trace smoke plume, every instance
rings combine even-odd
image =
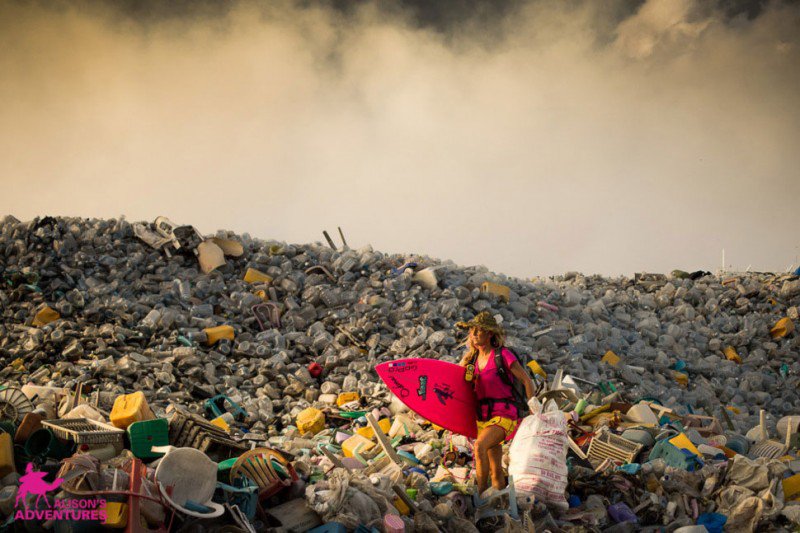
[[[342,226],[352,246],[371,244],[382,251],[426,254],[524,277],[575,270],[605,274],[718,268],[723,247],[733,268],[778,271],[797,261],[800,187],[800,7],[797,3],[733,4],[683,0],[586,2],[448,2],[438,11],[418,1],[404,4],[288,2],[178,5],[157,10],[154,3],[65,3],[5,2],[0,5],[0,212],[26,219],[45,214],[151,220],[161,214],[210,234],[220,228],[292,242],[320,241],[322,229]]]

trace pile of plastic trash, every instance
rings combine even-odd
[[[794,330],[800,304],[800,280],[796,274],[721,274],[674,272],[612,279],[578,274],[521,280],[422,256],[393,255],[329,244],[292,245],[221,232],[211,237],[160,216],[153,224],[48,217],[23,223],[6,216],[0,229],[0,357],[3,363],[0,397],[0,512],[6,528],[66,531],[104,529],[183,531],[710,531],[792,530],[800,527],[800,336]],[[505,449],[510,484],[506,490],[475,495],[472,442],[419,419],[385,388],[373,370],[378,363],[399,358],[428,357],[457,361],[463,353],[454,323],[489,310],[508,332],[507,344],[517,352],[531,354],[538,393],[512,444]]]

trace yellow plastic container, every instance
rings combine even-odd
[[[214,345],[220,340],[225,339],[233,341],[235,337],[234,328],[229,325],[224,325],[220,326],[203,329],[207,336],[206,345]]]
[[[701,453],[685,434],[681,433],[669,440],[670,443],[676,447],[679,448],[685,449],[694,454],[700,457],[702,457]]]
[[[393,504],[397,510],[402,516],[406,516],[410,513],[410,509],[404,501],[400,497],[396,497],[393,501]]]
[[[46,305],[44,305],[36,314],[31,324],[36,327],[40,327],[59,319],[60,315],[58,312]]]
[[[675,371],[673,371],[673,377],[675,381],[684,386],[688,386],[689,380],[688,375],[681,372]]]
[[[727,346],[723,352],[727,360],[733,361],[738,364],[742,364],[742,359],[738,354],[735,348],[731,346]]]
[[[796,501],[800,502],[800,474],[796,474],[792,476],[782,480],[782,482],[785,501]]]
[[[0,436],[0,478],[7,476],[8,474],[16,472],[14,457],[14,451],[12,437],[9,433],[2,433]]]
[[[311,433],[315,434],[321,431],[325,428],[325,416],[320,410],[310,407],[298,413],[296,420],[297,427],[301,434]]]
[[[606,363],[614,367],[615,367],[620,363],[621,359],[617,354],[610,350],[606,352],[606,353],[600,361]]]
[[[248,283],[270,283],[274,280],[272,277],[256,269],[252,268],[248,268],[244,277],[244,281]]]
[[[374,431],[369,425],[365,427],[359,428],[356,432],[357,435],[361,435],[368,439],[371,439],[375,436]],[[379,419],[378,424],[384,434],[388,434],[390,432],[392,425],[392,421],[388,418],[384,418],[380,420]]]
[[[211,420],[211,425],[212,424],[226,431],[230,431],[230,427],[234,422],[234,416],[230,413],[227,412],[222,415],[218,417]]]
[[[482,284],[480,290],[485,293],[490,293],[495,295],[508,302],[510,297],[510,288],[504,285],[499,284],[487,281]]]
[[[360,401],[360,397],[358,392],[343,392],[345,393],[340,393],[337,399],[336,405],[340,407],[348,403]]]
[[[372,441],[361,435],[356,434],[346,440],[342,444],[342,449],[345,457],[354,457],[353,452],[357,450],[361,453],[366,452],[373,448],[376,444]]]
[[[107,518],[103,523],[104,526],[111,528],[125,528],[127,524],[128,507],[126,503],[114,502],[107,502],[105,509]]]
[[[121,429],[125,429],[133,423],[148,420],[153,420],[155,416],[149,407],[142,391],[138,391],[131,394],[123,395],[117,397],[114,403],[110,417],[111,424]]]
[[[531,371],[535,374],[540,376],[544,379],[547,379],[547,375],[543,368],[539,365],[537,361],[531,360],[527,365]]]
[[[787,317],[784,317],[777,322],[770,331],[770,333],[773,339],[782,338],[788,335],[794,331],[794,325],[791,319]]]

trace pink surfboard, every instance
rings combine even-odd
[[[433,359],[414,358],[397,360],[376,365],[376,371],[391,391],[411,410],[436,425],[459,434],[472,438],[477,438],[476,409],[476,401],[472,383],[465,380],[465,368],[456,364]]]

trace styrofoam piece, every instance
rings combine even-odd
[[[629,409],[625,416],[630,420],[637,423],[648,425],[658,425],[658,419],[653,411],[647,403],[640,403],[633,406]]]

